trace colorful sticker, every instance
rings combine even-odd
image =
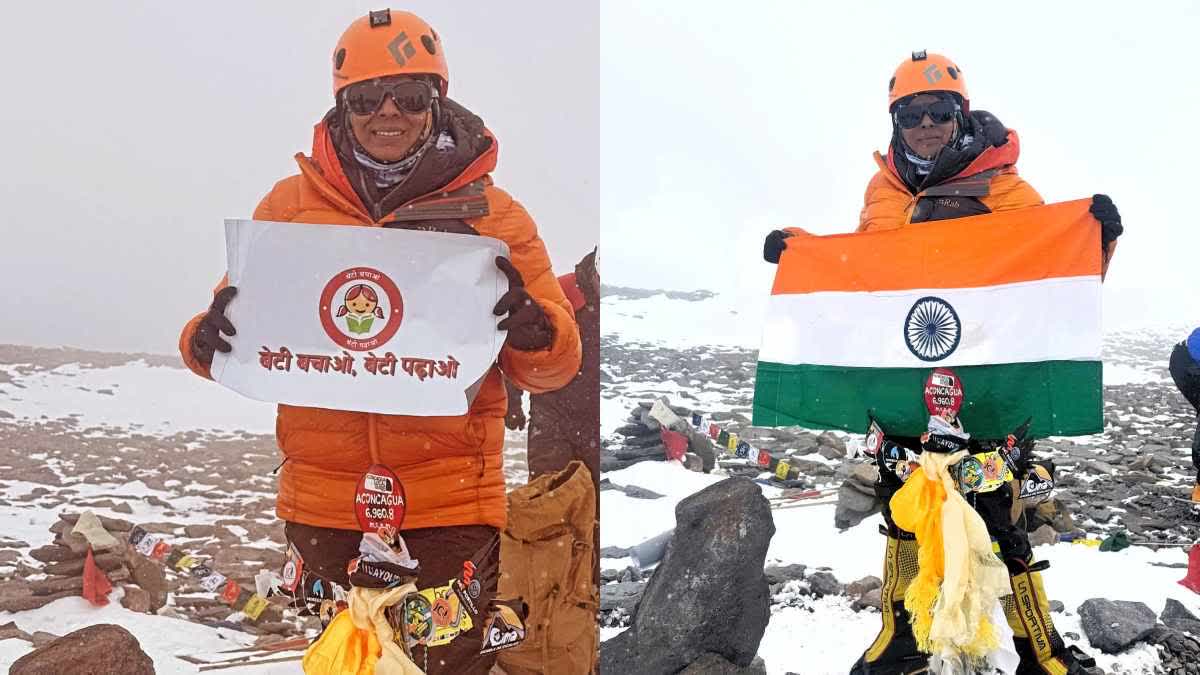
[[[870,423],[864,444],[864,451],[866,455],[873,458],[877,456],[883,446],[884,437],[884,433],[882,429],[873,418]]]
[[[432,624],[432,637],[427,639],[425,645],[432,647],[449,643],[460,634],[469,630],[473,625],[471,618],[465,611],[451,585],[422,590],[418,593],[427,601],[429,619]],[[426,628],[425,635],[429,632]]]
[[[289,556],[283,567],[281,575],[283,582],[282,587],[290,593],[294,594],[301,582],[303,570],[303,561],[299,554],[289,547]]]
[[[958,482],[960,491],[964,493],[975,492],[985,493],[994,491],[1013,479],[1013,475],[1004,460],[999,451],[989,451],[964,457],[958,464]]]
[[[487,654],[518,646],[525,638],[525,629],[520,619],[512,609],[505,605],[497,605],[488,618],[483,633],[483,639],[480,654]]]

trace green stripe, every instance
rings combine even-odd
[[[929,415],[924,405],[923,386],[932,368],[875,368],[785,364],[758,362],[752,423],[757,426],[795,426],[865,432],[868,424],[867,411],[872,410],[887,434],[915,436],[925,431]],[[1047,361],[953,368],[964,386],[965,403],[960,416],[967,431],[979,438],[1002,438],[1032,415],[1031,435],[1035,437],[1083,435],[1102,432],[1102,363],[1098,361]]]

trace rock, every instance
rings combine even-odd
[[[112,510],[119,513],[132,514],[133,512],[131,505],[126,502],[121,502],[112,507]]]
[[[856,599],[861,597],[870,590],[880,589],[882,585],[882,580],[874,576],[868,576],[849,584],[845,588],[846,595]]]
[[[619,608],[630,614],[633,614],[646,589],[647,584],[635,582],[620,582],[612,584],[608,584],[600,587],[600,612],[607,612]]]
[[[821,456],[831,460],[843,458],[845,455],[844,451],[828,446],[823,445],[818,448],[818,452]]]
[[[108,531],[114,533],[130,532],[134,526],[131,522],[121,519],[112,518],[104,516],[98,516],[103,527]],[[59,518],[73,527],[77,522],[80,516],[80,513],[62,513]]]
[[[825,463],[813,460],[808,460],[795,457],[789,457],[788,461],[790,465],[797,468],[801,475],[813,477],[826,477],[835,475],[835,469]]]
[[[767,548],[775,530],[769,504],[756,483],[744,478],[731,478],[715,484],[681,501],[676,508],[676,530],[666,555],[647,586],[630,628],[601,645],[600,672],[677,673],[710,651],[742,669],[753,662],[770,615],[769,589],[763,570]]]
[[[644,575],[638,567],[634,566],[629,566],[618,574],[618,578],[615,580],[622,582],[644,582],[647,575]]]
[[[808,577],[809,584],[814,594],[818,597],[829,595],[840,595],[844,593],[845,589],[844,585],[840,583],[832,573],[828,572],[816,572]]]
[[[791,564],[784,566],[770,566],[764,569],[764,575],[769,585],[782,584],[792,580],[803,580],[805,577],[806,566],[802,564]]]
[[[1051,525],[1043,525],[1028,535],[1031,546],[1050,545],[1059,542],[1059,534]]]
[[[838,499],[834,516],[836,527],[843,530],[857,525],[867,518],[882,510],[882,502],[873,493],[869,495],[864,493],[854,479],[847,479],[838,490]]]
[[[86,558],[47,564],[43,570],[46,574],[68,576],[81,575],[86,562]],[[103,571],[109,572],[125,566],[125,560],[123,556],[115,552],[96,554],[93,558],[95,564]]]
[[[704,460],[700,455],[690,452],[686,452],[683,459],[683,464],[686,469],[697,472],[704,472]]]
[[[655,536],[640,543],[631,548],[629,554],[638,566],[644,568],[656,564],[662,559],[674,535],[673,529]]]
[[[17,627],[15,622],[9,622],[0,626],[0,641],[11,639],[20,639],[28,642],[32,642],[32,637]]]
[[[1078,608],[1084,632],[1092,645],[1109,654],[1115,654],[1144,639],[1153,631],[1157,621],[1155,613],[1143,603],[1127,601],[1112,601],[1105,599],[1094,598],[1086,601]]]
[[[860,611],[865,608],[870,607],[881,611],[881,600],[882,590],[878,587],[867,592],[859,599],[852,604],[852,608],[856,611]]]
[[[110,624],[98,624],[77,630],[27,654],[12,664],[9,675],[58,675],[64,673],[120,673],[124,675],[155,675],[153,661],[141,648],[136,638],[122,627]]]
[[[121,601],[122,606],[131,611],[138,613],[152,613],[151,607],[152,599],[149,592],[135,585],[124,585],[124,595]]]
[[[1164,609],[1160,617],[1162,623],[1173,629],[1184,632],[1200,637],[1200,619],[1187,610],[1181,603],[1172,598],[1168,598]]]
[[[838,457],[846,457],[846,446],[843,440],[831,432],[827,431],[819,435],[816,440],[819,446],[831,448],[839,452]]]
[[[756,658],[749,666],[741,667],[716,654],[706,653],[679,673],[679,675],[766,675],[765,662],[760,658]]]
[[[48,645],[61,637],[61,636],[51,633],[43,631],[37,631],[29,638],[35,648],[39,648]]]
[[[1061,613],[1065,612],[1065,606],[1063,602],[1055,600],[1051,600],[1048,604],[1051,612],[1056,613]]]
[[[664,495],[655,492],[641,487],[631,485],[624,488],[624,493],[631,498],[644,499],[655,499],[662,498]]]
[[[1191,675],[1200,671],[1200,639],[1161,625],[1156,627],[1146,639],[1147,643],[1155,645],[1158,649],[1165,672],[1172,674]]]
[[[689,451],[694,454],[698,455],[701,459],[703,464],[703,471],[708,474],[715,468],[718,454],[717,449],[709,437],[700,431],[689,426],[685,433],[689,439]]]
[[[184,526],[186,537],[193,539],[200,539],[214,537],[216,533],[216,529],[214,525],[200,524],[194,524]]]
[[[600,551],[600,558],[612,558],[616,559],[628,557],[630,556],[630,548],[610,546],[608,547],[602,547]]]
[[[166,604],[168,587],[163,569],[154,561],[144,557],[134,551],[128,551],[126,555],[126,562],[129,568],[131,576],[135,584],[148,592],[150,599],[150,612],[156,612]]]

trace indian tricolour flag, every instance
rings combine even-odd
[[[980,216],[910,225],[896,230],[825,236],[800,235],[790,238],[777,270],[760,351],[754,405],[754,425],[865,430],[870,410],[889,434],[916,435],[925,430],[928,418],[923,395],[925,382],[934,368],[948,367],[958,374],[965,394],[961,420],[975,437],[1001,438],[1032,415],[1032,436],[1089,434],[1102,431],[1101,296],[1100,228],[1088,211],[1088,199]]]

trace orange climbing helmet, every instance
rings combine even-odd
[[[428,23],[413,13],[385,9],[371,12],[353,22],[340,37],[333,53],[333,95],[348,85],[380,77],[400,75],[431,75],[438,77],[440,94],[445,96],[448,85],[448,69],[439,36]]]
[[[947,57],[922,50],[913,52],[911,57],[900,64],[889,82],[888,92],[889,96],[888,105],[890,111],[898,100],[915,94],[934,91],[949,92],[958,96],[961,100],[965,112],[969,107],[969,98],[965,82],[961,69]]]

